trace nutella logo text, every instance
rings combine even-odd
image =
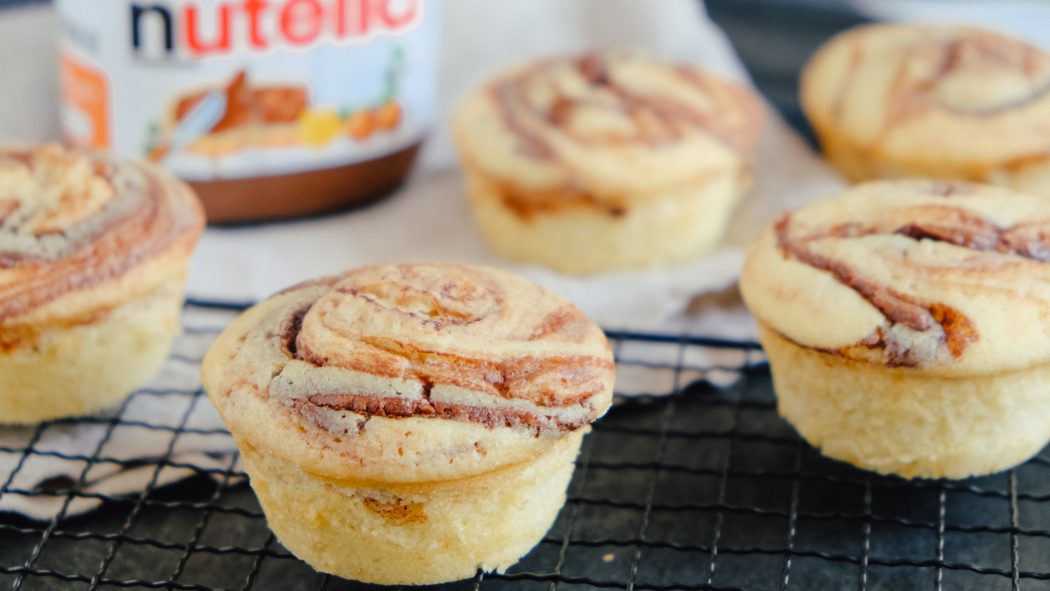
[[[130,4],[131,46],[135,57],[162,59],[178,57],[192,59],[224,56],[241,49],[257,52],[280,48],[307,48],[324,41],[347,42],[363,40],[377,34],[402,32],[415,26],[421,20],[423,0],[234,0],[211,2],[204,0],[186,0],[182,2],[134,2]]]

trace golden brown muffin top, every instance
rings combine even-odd
[[[603,333],[571,303],[519,277],[495,270],[447,262],[369,266],[293,287],[248,311],[224,333],[205,359],[202,375],[208,392],[235,435],[244,434],[255,446],[262,446],[340,478],[344,467],[357,477],[393,480],[438,478],[522,459],[547,445],[541,441],[583,427],[603,414],[610,404],[614,371],[611,352]]]
[[[740,165],[740,155],[749,152],[758,139],[764,117],[761,103],[751,92],[694,67],[670,63],[629,52],[612,52],[549,59],[521,66],[498,77],[467,96],[455,115],[454,132],[463,159],[504,180],[530,188],[560,186],[575,187],[601,196],[644,199],[638,192],[696,182],[706,174]]]
[[[1033,156],[1045,156],[1050,143],[1047,139],[1050,128],[1050,54],[1019,39],[993,31],[961,26],[944,27],[914,24],[876,24],[854,28],[835,37],[819,50],[804,70],[801,97],[806,113],[818,129],[885,156],[924,162],[935,171],[940,162],[973,167],[973,178],[983,178],[987,169],[1020,165]]]
[[[741,278],[741,290],[750,309],[759,320],[798,345],[865,362],[922,369],[933,374],[962,375],[1019,369],[1050,362],[1050,203],[1035,196],[960,181],[875,181],[855,186],[837,197],[817,202],[783,218],[766,230],[749,252]]]
[[[200,204],[188,188],[163,171],[143,163],[119,160],[98,152],[67,150],[52,144],[36,148],[0,149],[0,324],[79,316],[105,310],[156,284],[155,278],[101,293],[107,285],[117,283],[131,272],[172,254],[186,255],[203,229],[204,219]]]

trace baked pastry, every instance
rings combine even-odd
[[[203,361],[204,388],[234,437],[270,526],[285,547],[320,571],[360,581],[384,584],[428,584],[471,577],[477,570],[504,570],[540,541],[561,508],[584,432],[609,407],[614,374],[611,352],[603,333],[572,304],[518,277],[500,271],[448,263],[423,263],[365,267],[293,287],[248,310],[221,335]]]
[[[939,27],[915,24],[877,24],[855,28],[837,36],[820,49],[804,70],[801,83],[801,102],[829,160],[850,180],[915,176],[978,181],[1002,185],[1050,197],[1050,157],[1047,150],[1047,130],[1050,125],[1050,55],[1026,42],[1002,34],[970,27]]]
[[[761,340],[769,359],[780,413],[811,443],[826,455],[869,470],[906,477],[957,478],[1000,471],[1025,461],[1050,441],[1050,223],[1050,204],[1037,196],[957,181],[908,180],[864,182],[835,198],[813,203],[768,228],[748,253],[740,283],[744,299],[758,321]]]
[[[692,67],[666,63],[630,53],[611,53],[542,61],[512,70],[467,96],[455,115],[453,130],[465,172],[469,199],[484,235],[498,253],[512,259],[543,264],[566,273],[580,274],[686,260],[714,247],[721,238],[731,212],[748,181],[747,154],[759,138],[764,109],[752,93]]]
[[[165,172],[146,164],[119,160],[98,152],[70,151],[51,145],[40,148],[0,148],[0,423],[26,423],[90,412],[114,403],[148,381],[160,369],[178,329],[188,259],[204,224],[202,209],[192,191]]]

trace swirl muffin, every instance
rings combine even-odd
[[[857,28],[838,35],[817,52],[805,69],[801,84],[801,103],[830,161],[850,180],[915,176],[989,182],[1050,197],[1050,160],[1047,137],[1050,124],[1050,55],[1031,45],[1000,33],[967,27],[937,27],[913,24],[878,24]]]
[[[453,130],[465,171],[468,195],[481,230],[496,251],[507,258],[546,265],[562,272],[579,274],[681,261],[701,254],[719,242],[729,217],[748,180],[747,156],[758,138],[764,113],[761,104],[752,93],[692,67],[665,63],[628,53],[614,53],[570,59],[552,59],[526,65],[507,73],[467,96],[455,115]]]
[[[614,375],[612,355],[602,332],[572,304],[520,278],[495,270],[444,263],[371,266],[293,287],[248,310],[222,334],[204,360],[202,372],[205,389],[234,436],[272,531],[289,550],[318,570],[351,579],[382,584],[427,584],[466,578],[481,570],[502,570],[515,562],[542,538],[561,509],[584,431],[609,408]]]
[[[46,146],[37,148],[0,148],[0,423],[26,423],[90,412],[114,403],[150,379],[165,361],[178,326],[187,261],[204,224],[203,214],[197,199],[185,185],[158,169],[142,163],[117,160],[100,153]]]
[[[780,413],[826,455],[869,470],[909,477],[962,477],[995,472],[1016,465],[1039,451],[1050,439],[1050,266],[1050,204],[1039,197],[961,181],[872,181],[783,217],[751,247],[740,281],[743,297],[759,323],[760,337],[769,357]]]

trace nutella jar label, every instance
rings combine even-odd
[[[57,0],[61,25],[62,123],[67,142],[76,145],[110,149],[123,156],[144,157],[164,165],[185,180],[204,181],[288,174],[373,160],[418,143],[434,121],[439,33],[435,0]]]

